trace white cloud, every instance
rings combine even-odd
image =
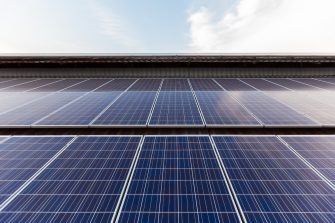
[[[219,19],[214,19],[221,13],[218,11],[214,11],[204,7],[190,13],[188,20],[190,25],[190,42],[189,46],[191,52],[208,53],[335,53],[335,15],[334,11],[335,5],[335,1],[331,0],[240,0],[236,7],[223,15],[219,15]]]

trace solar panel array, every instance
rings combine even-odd
[[[5,136],[0,138],[0,222],[226,222],[335,222],[334,154],[335,136],[255,136],[227,135],[139,136],[100,136]]]
[[[262,79],[252,78],[236,79],[167,79],[12,79],[0,79],[0,96],[2,100],[0,106],[0,127],[33,127],[66,126],[73,125],[85,127],[94,126],[126,127],[131,126],[154,127],[158,126],[173,127],[179,126],[218,127],[234,127],[249,126],[268,127],[279,126],[284,127],[297,126],[335,126],[335,90],[335,78],[307,79],[274,78]]]

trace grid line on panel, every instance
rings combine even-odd
[[[330,205],[334,199],[334,190],[309,167],[275,136],[221,136],[217,135],[212,137],[229,177],[247,221],[276,222],[290,221],[301,222],[331,222],[335,217],[335,213]]]
[[[27,81],[20,82],[17,84],[16,84],[2,88],[0,86],[0,91],[2,91],[12,87],[18,86],[20,85],[29,83],[34,82],[38,80],[41,80],[39,79],[33,79],[31,80],[30,78],[29,82],[28,79],[15,79],[18,81],[23,80],[27,80]]]
[[[131,85],[115,98],[110,104],[95,117],[89,124],[89,126],[94,126],[94,122],[100,118],[100,116],[104,114],[104,112],[106,112],[114,103],[116,101],[126,92],[129,90],[127,89],[129,89],[140,79],[136,79]]]
[[[296,149],[291,145],[283,138],[285,136],[277,136],[280,141],[284,144],[298,157],[307,165],[328,184],[334,191],[335,189],[335,185],[333,181],[326,176],[316,167],[310,162],[308,158],[305,158],[302,154],[301,155],[297,149]]]
[[[199,104],[199,102],[196,95],[194,91],[191,83],[189,79],[186,80],[188,81],[192,94],[197,106],[201,119],[203,124],[206,125],[205,119],[203,113]]]
[[[155,108],[158,97],[161,90],[162,84],[163,86],[164,79],[161,79],[161,82],[159,87],[156,93],[155,98],[153,103],[149,114],[146,122],[146,126],[148,126],[152,116],[153,112]]]
[[[40,122],[44,120],[58,112],[67,107],[73,105],[71,104],[75,103],[83,98],[90,93],[99,88],[113,81],[115,79],[110,79],[112,80],[107,81],[101,85],[91,90],[86,92],[82,95],[76,98],[70,102],[64,105],[50,113],[49,114],[34,122],[32,125],[35,125]]]
[[[77,137],[73,137],[70,141],[51,158],[33,175],[27,180],[26,180],[24,184],[23,184],[10,196],[3,202],[1,203],[0,208],[0,212],[4,210],[10,203],[12,201],[27,187],[31,184],[31,182],[35,180],[48,166],[67,149],[76,138]]]

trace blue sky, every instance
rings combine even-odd
[[[165,1],[151,0],[27,0],[0,0],[0,53],[326,53],[330,54],[335,53],[335,30],[335,15],[333,11],[335,4],[333,0],[169,0]]]

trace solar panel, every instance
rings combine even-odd
[[[335,126],[335,115],[334,111],[335,107],[332,107],[329,103],[324,103],[320,100],[318,100],[312,96],[306,97],[306,93],[300,92],[299,91],[295,92],[286,92],[280,91],[282,92],[267,92],[267,94],[281,102],[286,104],[298,111],[310,117],[323,125],[331,126]]]
[[[72,86],[86,81],[86,79],[64,79],[62,80],[57,82],[36,88],[29,90],[31,92],[51,92],[63,90],[63,89],[68,88]]]
[[[317,80],[325,81],[326,82],[335,84],[335,78],[327,77],[329,78],[317,78]]]
[[[12,86],[16,86],[26,83],[33,82],[39,79],[22,78],[20,79],[15,79],[11,81],[3,82],[0,83],[0,90],[2,91],[6,91],[6,89],[12,87]]]
[[[25,83],[18,85],[10,87],[5,89],[6,92],[10,91],[14,92],[16,91],[20,92],[21,91],[26,91],[37,88],[43,86],[48,85],[52,83],[60,81],[62,79],[38,79],[38,80],[31,82]]]
[[[126,180],[141,137],[119,137],[115,136],[105,137],[93,137],[79,137],[68,147],[40,174],[19,194],[4,208],[0,215],[0,222],[110,222]]]
[[[157,91],[159,88],[162,82],[162,79],[140,79],[127,91]]]
[[[112,80],[110,79],[88,79],[87,81],[81,82],[65,89],[61,91],[64,92],[86,92],[94,90],[99,87],[103,86],[105,84],[110,82]]]
[[[44,165],[61,149],[73,138],[70,137],[12,137],[0,144],[0,208],[5,201]]]
[[[199,91],[195,92],[201,109],[207,126],[212,126],[261,126],[261,124],[242,106],[226,92],[204,92]]]
[[[258,90],[267,91],[283,91],[288,90],[285,88],[280,86],[262,79],[256,78],[242,78],[244,79],[239,79],[246,83],[258,89]]]
[[[134,125],[146,125],[151,109],[153,105],[156,94],[156,92],[137,92],[126,92],[111,105],[107,110],[102,113],[100,117],[93,122],[93,125],[118,125],[123,126]]]
[[[138,161],[128,190],[117,222],[239,222],[239,218],[234,207],[233,202],[226,185],[225,179],[222,173],[208,136],[146,136],[143,143]]]
[[[261,92],[232,92],[231,94],[260,120],[267,126],[285,126],[294,125],[292,126],[301,125],[318,125],[318,124],[304,116],[305,115],[299,113],[287,106],[275,100]]]
[[[191,125],[203,125],[203,123],[197,106],[194,98],[192,92],[179,92],[173,91],[163,92],[161,91],[158,96],[150,121],[150,125],[180,126]]]
[[[334,206],[335,203],[334,190],[324,181],[310,168],[283,144],[276,137],[270,136],[259,137],[255,136],[213,136],[216,145],[230,180],[248,223],[249,222],[324,222],[330,223],[334,221],[335,217]]]
[[[335,90],[335,84],[328,83],[311,78],[296,78],[292,79],[292,80],[307,84],[317,87],[327,90]]]
[[[318,89],[302,83],[296,82],[287,78],[269,78],[265,79],[267,80],[285,87],[290,89],[293,90],[300,90],[309,91],[318,90]]]
[[[114,79],[114,80],[95,90],[97,92],[115,91],[123,91],[125,90],[138,79]]]
[[[0,81],[0,83],[5,82],[9,82],[14,80],[14,78],[1,78]]]
[[[164,79],[162,86],[161,91],[189,91],[191,90],[187,79]]]
[[[305,159],[315,168],[319,171],[325,176],[333,183],[335,188],[335,136],[284,136],[280,138],[282,138],[297,152]]]
[[[255,91],[257,90],[248,85],[244,83],[237,79],[232,79],[226,78],[228,79],[215,79],[225,90],[232,91]]]
[[[5,126],[9,126],[30,125],[44,117],[57,109],[58,109],[75,99],[84,93],[66,92],[68,93],[55,93],[41,99],[28,104],[18,108],[6,113],[0,114],[0,125]]]
[[[58,111],[54,113],[48,115],[41,120],[34,124],[35,126],[42,125],[60,125],[64,126],[66,125],[70,126],[77,125],[86,125],[90,124],[92,120],[102,112],[121,92],[114,91],[114,92],[105,93],[101,92],[93,92],[89,93],[78,100],[72,103]]]
[[[206,79],[202,78],[204,79],[190,79],[190,82],[194,91],[222,91],[223,89],[211,79]]]

